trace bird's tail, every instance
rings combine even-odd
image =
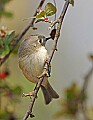
[[[59,98],[59,96],[56,92],[52,87],[48,81],[47,88],[45,88],[45,87],[41,85],[41,88],[44,96],[45,102],[45,104],[49,104],[51,102],[52,98],[56,98],[54,99]]]

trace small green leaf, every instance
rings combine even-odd
[[[7,45],[14,39],[15,31],[13,30],[9,32],[6,36],[3,41],[4,41],[5,45]]]
[[[8,45],[7,45],[2,49],[0,51],[0,55],[3,56],[9,53],[10,49]]]
[[[20,86],[16,86],[12,91],[15,95],[20,95],[22,92],[22,88]]]
[[[14,50],[13,50],[12,54],[17,55],[19,46],[20,46],[21,41],[19,41],[17,45],[16,45]],[[11,45],[11,47],[12,47],[12,46]]]
[[[74,0],[69,0],[69,3],[73,5],[71,6],[74,6]],[[65,1],[66,1],[67,0],[65,0]]]
[[[14,38],[15,32],[16,31],[12,30],[8,33],[9,39],[10,40],[12,40]]]
[[[3,10],[2,15],[8,18],[12,17],[14,15],[10,12],[4,11]]]
[[[2,39],[0,39],[0,50],[3,46],[3,44],[4,44]]]
[[[6,36],[3,40],[5,45],[8,45],[9,43],[9,36],[7,34]]]
[[[45,10],[46,16],[51,16],[55,14],[57,10],[55,6],[51,3],[47,3],[46,7],[45,5]]]
[[[43,11],[42,11],[36,15],[36,18],[41,18],[45,16],[45,12]]]
[[[69,0],[70,4],[72,4],[73,7],[74,5],[74,0]]]
[[[0,56],[3,56],[4,49],[0,49]]]
[[[11,45],[7,45],[9,46],[9,50],[12,50],[13,47]]]
[[[38,19],[34,22],[37,23],[42,21],[43,23],[44,19]]]
[[[11,1],[12,0],[2,0],[2,3],[6,4],[7,3]]]

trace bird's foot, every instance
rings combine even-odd
[[[36,77],[39,79],[46,76],[47,77],[49,77],[48,71],[45,69],[44,69],[42,74],[39,76]]]
[[[51,71],[51,63],[50,65],[47,59],[45,62],[44,70],[45,68],[47,71],[48,77],[52,76],[50,75]]]
[[[26,97],[31,96],[29,97],[34,97],[35,95],[34,91],[32,91],[30,92],[25,94],[24,92],[22,96],[22,97]],[[36,96],[36,98],[37,98],[37,97]]]
[[[52,66],[48,63],[48,59],[47,61],[46,59],[43,71],[43,73],[39,76],[36,77],[39,79],[43,77],[50,77],[51,67]]]

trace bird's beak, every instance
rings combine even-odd
[[[51,39],[51,37],[47,37],[46,40],[47,41]]]

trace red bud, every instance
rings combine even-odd
[[[9,72],[8,71],[4,71],[0,73],[0,79],[4,79],[3,80],[9,75]]]
[[[45,22],[49,22],[49,19],[47,18],[44,19]]]

